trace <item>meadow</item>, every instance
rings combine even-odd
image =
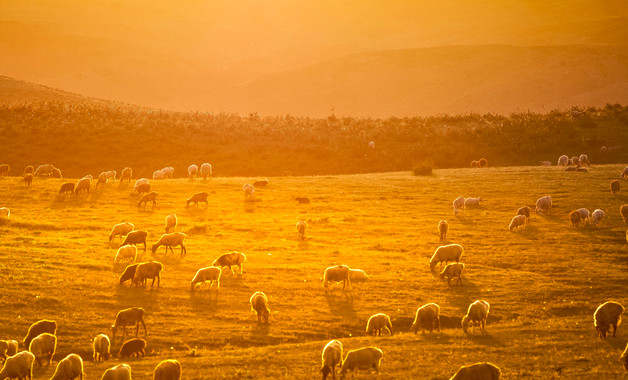
[[[151,180],[152,188],[159,193],[157,208],[138,208],[130,185],[113,182],[85,197],[61,197],[56,194],[64,179],[37,179],[27,188],[18,177],[0,178],[1,206],[11,208],[10,222],[1,226],[0,275],[0,338],[22,340],[30,324],[44,318],[57,320],[59,344],[52,364],[73,351],[84,358],[86,379],[99,378],[105,369],[122,362],[117,358],[104,363],[91,362],[91,338],[108,332],[118,310],[141,305],[146,311],[147,357],[128,360],[136,379],[148,379],[159,360],[174,357],[182,362],[184,379],[257,378],[311,379],[319,376],[321,350],[329,339],[340,339],[347,350],[373,344],[384,351],[380,379],[419,378],[448,379],[460,366],[487,360],[499,366],[505,379],[595,378],[616,379],[624,377],[624,369],[617,361],[628,340],[626,326],[619,326],[617,338],[597,339],[592,316],[597,306],[610,299],[626,305],[625,293],[628,247],[618,207],[628,202],[628,181],[619,196],[611,196],[608,186],[625,165],[594,165],[588,173],[566,173],[557,167],[510,167],[479,169],[438,169],[429,176],[413,176],[408,172],[298,177],[269,177],[270,186],[258,190],[253,201],[244,201],[242,186],[256,177],[221,177],[205,180]],[[123,266],[112,265],[118,244],[108,244],[110,227],[125,220],[149,232],[148,249],[137,261],[158,260],[164,264],[160,288],[134,288],[117,284]],[[429,259],[440,243],[436,224],[443,218],[451,224],[446,243],[459,243],[465,248],[463,286],[451,287],[429,274]],[[247,256],[242,277],[224,271],[218,293],[200,290],[190,293],[190,282],[198,268],[209,266],[218,255],[232,251],[242,252]],[[342,294],[338,285],[326,296],[321,285],[324,268],[338,264],[365,270],[371,279]],[[187,256],[149,249],[164,231],[164,217],[170,213],[178,214],[178,230],[186,233]],[[507,225],[518,209],[549,193],[555,203],[550,216],[532,215],[529,227],[519,232],[510,232]],[[429,301],[441,306],[442,333],[415,335],[409,331],[416,309]],[[492,304],[485,333],[461,331],[460,321],[470,303],[481,298]],[[606,210],[606,216],[598,230],[571,227],[567,213],[581,207]],[[391,317],[395,336],[367,337],[364,332],[368,316],[382,311]],[[258,326],[256,316],[250,311],[249,298],[257,290],[268,294],[271,315],[269,326]],[[459,196],[486,198],[480,209],[469,209],[454,218],[451,201]],[[185,207],[185,198],[202,190],[210,193],[209,206]],[[299,217],[309,222],[305,241],[299,241],[295,227]],[[55,368],[34,368],[35,379],[48,379]],[[297,204],[295,196],[309,196],[311,204]],[[116,353],[120,346],[119,338],[111,349]],[[359,378],[376,378],[373,373]]]

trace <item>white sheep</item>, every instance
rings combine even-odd
[[[433,303],[429,303],[417,309],[415,316],[414,322],[411,326],[412,332],[413,330],[416,335],[420,327],[423,334],[428,328],[431,334],[435,327],[440,333],[441,328],[440,325],[440,308],[438,304]]]
[[[540,164],[543,166],[550,166],[552,165],[551,161],[540,161]]]
[[[207,163],[203,163],[200,168],[200,173],[203,178],[203,179],[207,179],[207,177],[212,177],[212,168],[211,164]]]
[[[164,179],[165,175],[165,173],[161,170],[157,170],[153,172],[152,177],[152,178],[156,180],[159,179]]]
[[[171,233],[163,234],[157,242],[151,248],[153,253],[156,253],[158,248],[161,246],[166,246],[166,255],[169,249],[174,255],[173,247],[180,246],[181,248],[180,257],[187,253],[186,248],[184,244],[185,234],[181,232],[175,232]]]
[[[98,179],[96,185],[96,191],[100,185],[104,185],[103,186],[107,183],[107,173],[102,171],[98,177]]]
[[[182,367],[179,361],[172,359],[161,361],[155,368],[153,376],[153,380],[180,380],[182,372]]]
[[[254,196],[255,191],[255,187],[253,185],[249,184],[244,184],[243,187],[243,191],[245,196],[245,200],[248,199],[252,199]]]
[[[126,179],[129,183],[130,183],[132,176],[132,168],[128,167],[125,167],[122,171],[120,177],[120,182],[124,182],[122,181]]]
[[[373,315],[369,318],[366,329],[366,334],[381,336],[383,329],[387,329],[392,337],[393,331],[391,321],[389,316],[382,313],[377,314]]]
[[[453,203],[454,215],[457,215],[460,210],[464,210],[465,202],[465,198],[461,196],[460,196],[454,200]]]
[[[358,269],[349,269],[349,278],[352,284],[353,283],[357,283],[366,282],[368,281],[368,277],[366,273],[362,270]]]
[[[307,225],[308,224],[304,221],[306,220],[301,220],[296,224],[296,228],[298,232],[298,236],[299,240],[305,240],[305,233]]]
[[[92,180],[87,177],[85,177],[78,180],[75,186],[74,193],[75,196],[79,196],[80,192],[85,192],[87,196],[89,194]]]
[[[137,180],[136,181],[134,187],[134,193],[138,193],[138,189],[143,185],[148,185],[150,184],[148,179],[146,178],[141,178]]]
[[[132,263],[136,261],[137,255],[137,247],[134,245],[124,245],[118,249],[117,253],[114,260],[116,264],[129,262]]]
[[[522,228],[521,229],[525,228],[526,222],[527,219],[525,215],[517,215],[512,218],[510,223],[509,226],[509,230],[511,231],[515,231],[513,230]]]
[[[51,176],[52,174],[53,169],[55,169],[54,165],[48,164],[44,164],[38,166],[34,173],[34,176],[38,177],[47,176]]]
[[[336,365],[341,364],[343,356],[343,346],[341,342],[337,340],[332,340],[326,344],[322,352],[322,366],[320,370],[323,380],[325,380],[330,373],[332,373],[332,378],[336,379],[335,373],[336,369]]]
[[[585,154],[581,154],[579,157],[579,159],[580,165],[584,166],[585,165],[590,166],[590,163],[587,155]]]
[[[605,213],[604,211],[600,209],[597,209],[593,211],[591,215],[591,224],[593,227],[597,227],[598,224],[601,223],[601,222],[605,215]]]
[[[107,178],[107,180],[110,180],[115,181],[116,177],[116,171],[108,171],[106,172]]]
[[[229,267],[229,269],[233,274],[237,273],[232,269],[232,266],[238,266],[239,271],[238,272],[240,275],[243,274],[243,264],[246,260],[246,256],[242,253],[238,252],[229,252],[231,253],[224,254],[218,257],[211,265],[223,268],[225,267]]]
[[[536,207],[535,212],[540,215],[542,213],[546,213],[549,215],[551,212],[552,203],[551,196],[547,195],[540,198],[536,201]]]
[[[172,167],[166,167],[161,169],[161,170],[164,174],[165,178],[169,178],[171,179],[173,178],[174,168]]]
[[[445,220],[440,220],[438,224],[438,228],[439,236],[440,241],[444,241],[446,240],[446,236],[449,228],[448,222]]]
[[[28,349],[35,357],[36,362],[42,367],[44,362],[46,362],[50,365],[52,358],[55,353],[57,345],[57,339],[55,335],[48,333],[43,333],[34,338],[30,343]]]
[[[569,157],[566,155],[561,155],[558,160],[558,166],[567,166],[569,163]]]
[[[457,278],[456,284],[462,285],[462,281],[461,276],[465,268],[464,263],[458,263],[451,263],[446,266],[438,276],[441,280],[447,277],[448,286],[452,286],[450,282],[452,278]]]
[[[499,368],[491,363],[484,362],[482,363],[476,363],[472,365],[466,366],[462,366],[450,380],[500,380],[501,372]]]
[[[455,262],[460,262],[461,257],[463,253],[463,247],[458,244],[451,244],[447,245],[438,247],[430,260],[430,272],[434,273],[436,265],[440,263],[442,269],[442,263]]]
[[[463,318],[461,322],[462,327],[464,332],[467,333],[469,325],[471,324],[474,331],[476,323],[479,325],[481,330],[484,331],[485,329],[485,325],[488,315],[490,307],[489,303],[482,300],[478,300],[469,305],[467,313]]]
[[[102,374],[101,380],[132,380],[131,371],[131,367],[127,364],[122,364],[108,369]]]
[[[93,358],[94,362],[104,361],[109,360],[110,356],[110,348],[111,344],[108,336],[104,334],[98,334],[93,340]]]
[[[135,226],[131,223],[126,222],[124,223],[115,224],[111,231],[109,237],[109,242],[110,242],[117,236],[123,237],[127,235],[127,234],[135,229]]]
[[[174,232],[178,223],[176,214],[170,214],[166,217],[165,222],[165,230],[167,233],[170,232]]]
[[[151,288],[152,288],[156,278],[158,283],[157,287],[161,286],[160,285],[160,274],[163,269],[163,264],[154,261],[147,262],[141,263],[136,267],[134,277],[133,275],[132,283],[136,286],[142,285],[147,286],[147,279],[152,279]]]
[[[621,321],[621,316],[625,310],[621,304],[613,301],[608,301],[598,307],[594,313],[594,324],[600,338],[605,339],[608,331],[612,325],[613,328],[612,337],[615,337],[617,328]]]
[[[222,269],[218,267],[212,266],[199,269],[196,273],[194,277],[191,282],[191,290],[194,291],[198,284],[209,282],[209,289],[216,283],[216,290],[219,290],[220,284],[220,280]]]
[[[356,374],[358,370],[364,371],[374,369],[377,374],[379,374],[379,369],[383,355],[383,351],[375,347],[364,347],[359,349],[349,351],[342,363],[340,371],[340,380],[344,379],[350,371]]]
[[[0,372],[0,379],[32,379],[32,369],[35,358],[31,352],[27,351],[22,351],[7,358]]]
[[[58,362],[56,369],[53,375],[50,380],[73,380],[77,378],[83,379],[83,362],[80,356],[75,354],[70,354]]]
[[[517,211],[517,215],[524,215],[526,220],[525,222],[526,226],[529,222],[531,211],[530,207],[526,206],[522,206],[524,207],[520,207]]]
[[[268,307],[268,299],[266,295],[262,292],[258,291],[251,296],[250,301],[251,307],[251,311],[256,311],[258,319],[258,324],[261,324],[262,317],[264,319],[266,324],[268,324],[268,320],[270,315],[270,311]]]
[[[194,178],[197,174],[199,169],[197,165],[193,164],[188,167],[188,176],[190,180],[193,180]]]
[[[10,209],[5,207],[1,207],[0,210],[0,219],[9,220],[10,214]]]
[[[325,269],[323,279],[323,286],[326,293],[328,292],[330,283],[333,282],[343,282],[342,290],[344,291],[346,286],[348,290],[351,288],[351,282],[349,274],[350,268],[345,265],[338,265],[333,267],[329,267]]]
[[[590,216],[590,212],[585,208],[579,208],[577,211],[579,212],[580,216],[581,219],[585,220],[585,224],[587,222],[589,222]]]
[[[464,201],[464,209],[465,209],[469,207],[479,207],[481,201],[482,203],[483,199],[482,197],[477,197],[479,198],[465,198]]]

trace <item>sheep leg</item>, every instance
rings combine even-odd
[[[143,326],[145,331],[145,335],[147,335],[147,331],[145,323],[142,317],[140,320],[140,322]],[[138,328],[139,330],[139,326],[138,324]]]
[[[136,322],[136,331],[135,336],[138,337],[139,335],[139,322],[140,321]]]
[[[613,323],[615,324],[612,324],[613,328],[613,332],[612,337],[615,337],[616,332],[617,328],[617,323]]]
[[[242,275],[243,273],[243,266],[242,264],[238,264],[239,270],[239,274]]]
[[[155,277],[152,278],[151,289],[154,285],[155,281]]]
[[[160,272],[157,277],[157,281],[158,283],[157,287],[160,287]]]

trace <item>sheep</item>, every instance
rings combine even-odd
[[[120,247],[124,246],[125,245],[131,245],[144,244],[144,251],[145,253],[147,247],[146,243],[146,239],[148,234],[146,231],[139,230],[135,230],[133,231],[129,231],[124,240],[120,245]]]
[[[100,185],[104,185],[103,186],[107,183],[107,173],[105,172],[101,172],[98,177],[98,179],[96,185],[96,191]]]
[[[4,360],[9,356],[12,356],[16,354],[18,349],[18,342],[14,340],[0,340],[0,358]]]
[[[141,178],[137,180],[136,181],[134,185],[134,191],[132,192],[139,194],[142,192],[140,188],[140,186],[145,185],[149,185],[150,183],[148,179],[146,178]],[[141,188],[144,189],[146,189],[146,187]],[[142,191],[145,192],[147,191]]]
[[[124,262],[130,261],[132,263],[136,261],[137,255],[137,247],[132,245],[126,245],[119,248],[115,257],[114,263],[118,264]]]
[[[618,194],[620,190],[620,184],[619,180],[613,180],[610,182],[610,186],[611,194],[614,196],[618,195]]]
[[[325,380],[330,372],[334,380],[336,379],[336,365],[341,364],[343,356],[343,346],[341,342],[337,340],[332,340],[326,344],[322,352],[322,366],[320,370],[322,374],[322,379]]]
[[[111,243],[113,239],[117,236],[123,237],[127,235],[129,233],[134,230],[135,226],[131,223],[125,222],[126,223],[121,223],[114,225],[109,235],[109,242]]]
[[[511,220],[511,221],[509,225],[509,229],[511,232],[518,229],[524,229],[526,224],[526,219],[525,215],[515,215]]]
[[[165,229],[166,233],[170,232],[175,230],[177,225],[177,218],[176,214],[169,214],[165,219]]]
[[[295,197],[295,199],[298,203],[303,204],[309,204],[311,203],[309,198],[307,197]]]
[[[206,192],[202,192],[195,194],[187,199],[186,207],[187,207],[191,204],[189,203],[194,203],[196,207],[198,207],[198,203],[205,203],[207,209],[208,205],[208,198],[209,194]]]
[[[110,342],[115,343],[116,332],[121,327],[123,331],[123,340],[127,333],[126,327],[136,325],[136,331],[135,336],[139,336],[139,330],[140,322],[143,326],[145,331],[145,335],[147,335],[147,331],[146,326],[144,320],[144,309],[140,307],[131,307],[133,308],[124,309],[119,311],[116,316],[114,323],[111,327],[112,338]]]
[[[133,279],[134,276],[138,265],[140,264],[138,263],[134,264],[131,264],[127,266],[121,275],[119,279],[119,284],[121,285],[125,282]]]
[[[77,377],[82,380],[83,378],[83,362],[80,356],[75,354],[70,354],[58,362],[56,369],[53,375],[50,380],[73,380],[77,378]]]
[[[54,335],[56,334],[57,325],[56,321],[43,319],[45,320],[40,320],[32,324],[29,328],[27,334],[22,343],[24,348],[28,348],[32,340],[39,335],[44,333],[48,333]]]
[[[111,344],[108,336],[104,334],[98,334],[93,340],[93,358],[94,362],[104,361],[109,360],[110,356],[110,348]]]
[[[138,207],[141,207],[142,203],[145,207],[147,202],[148,203],[152,202],[153,204],[153,210],[156,206],[156,199],[158,195],[158,193],[154,191],[152,191],[142,196],[138,203]]]
[[[53,168],[51,172],[51,176],[52,178],[56,178],[63,179],[63,176],[61,170],[57,168]]]
[[[480,206],[480,202],[483,201],[483,198],[479,197],[480,198],[465,198],[464,203],[464,209],[468,208],[469,207],[478,207]]]
[[[443,262],[447,263],[452,261],[459,262],[463,253],[463,246],[456,244],[447,245],[438,247],[433,255],[430,260],[430,271],[434,274],[436,264],[440,263],[442,269],[442,264]]]
[[[147,286],[147,279],[152,279],[151,288],[152,288],[156,278],[158,283],[157,287],[161,286],[160,285],[160,274],[163,269],[163,265],[159,262],[152,261],[141,263],[136,267],[132,282],[136,286],[142,285]]]
[[[366,273],[362,270],[358,269],[349,269],[349,278],[352,284],[353,283],[359,283],[368,281],[368,277]]]
[[[551,162],[552,161],[540,161],[540,164],[543,166],[550,166],[552,165]]]
[[[465,202],[465,198],[461,196],[460,196],[453,201],[454,215],[457,215],[460,209],[464,210]]]
[[[31,186],[33,179],[33,175],[32,173],[28,173],[24,175],[23,180],[26,186]]]
[[[0,176],[8,176],[8,174],[10,170],[10,165],[6,164],[1,164],[0,167]]]
[[[91,180],[89,181],[93,181],[94,179],[94,177],[90,174],[87,175],[82,178],[87,178]]]
[[[47,176],[51,176],[52,174],[52,170],[56,168],[53,165],[49,164],[44,164],[38,166],[34,173],[34,176],[38,177]]]
[[[379,373],[379,366],[381,365],[381,361],[383,357],[383,351],[375,347],[364,347],[359,349],[349,351],[342,363],[340,371],[340,379],[342,380],[346,378],[347,372],[351,371],[357,374],[357,370],[365,370],[374,369],[378,375]]]
[[[218,267],[212,266],[199,269],[196,273],[194,277],[191,282],[191,291],[195,290],[198,284],[209,282],[209,289],[216,283],[216,290],[219,290],[220,284],[220,280],[222,269]]]
[[[577,210],[573,210],[575,211],[570,212],[569,217],[570,221],[574,227],[578,228],[580,224],[582,217],[581,213]]]
[[[34,172],[34,167],[31,165],[27,165],[29,166],[26,166],[23,172],[23,175],[29,174],[33,174]]]
[[[393,333],[392,325],[390,319],[388,315],[381,313],[377,314],[373,315],[368,319],[366,330],[366,334],[381,336],[383,329],[387,329],[392,337]]]
[[[106,172],[107,180],[110,180],[115,181],[116,177],[116,171],[108,171]]]
[[[528,224],[529,222],[531,211],[530,207],[526,206],[522,206],[524,207],[520,207],[517,211],[517,215],[523,215],[526,217],[526,221],[525,224]]]
[[[622,363],[626,371],[628,371],[628,344],[627,344],[625,349],[619,359],[619,362]]]
[[[343,282],[342,290],[344,291],[346,286],[348,290],[351,288],[351,280],[349,274],[350,268],[345,265],[336,265],[338,266],[329,267],[325,269],[323,279],[323,286],[326,294],[328,292],[329,288],[331,282]]]
[[[257,188],[265,188],[268,186],[269,182],[268,180],[256,180],[253,184],[254,187]]]
[[[542,197],[537,200],[535,212],[540,215],[542,213],[547,213],[548,215],[551,213],[551,209],[552,205],[551,196],[547,195]]]
[[[128,167],[125,167],[122,171],[120,175],[120,182],[121,184],[124,180],[128,180],[129,185],[132,177],[132,168]]]
[[[200,173],[204,180],[208,179],[207,178],[209,176],[211,180],[212,174],[212,168],[211,164],[207,163],[203,163],[200,168]]]
[[[448,227],[448,222],[445,220],[440,220],[438,224],[438,228],[439,236],[440,241],[445,241],[449,226]]]
[[[236,273],[232,268],[232,266],[238,266],[239,270],[239,274],[243,274],[243,263],[246,259],[246,257],[243,253],[237,252],[232,252],[230,253],[224,254],[218,257],[212,264],[212,266],[216,266],[221,268],[228,267],[232,273]]]
[[[369,141],[368,146],[367,144],[368,148],[371,148],[369,149],[373,150],[375,149],[375,145],[374,141]]]
[[[188,167],[188,176],[190,180],[194,180],[194,176],[196,176],[198,172],[198,166],[194,164],[193,164]]]
[[[460,285],[462,285],[462,281],[461,276],[465,268],[464,263],[451,263],[446,266],[438,276],[442,280],[447,276],[447,281],[449,286],[451,286],[450,280],[453,278],[457,278],[456,282]]]
[[[599,306],[594,313],[594,325],[598,334],[601,339],[606,339],[606,336],[611,326],[613,327],[612,337],[615,337],[617,328],[621,321],[621,316],[625,309],[621,304],[613,301],[608,301]]]
[[[172,167],[166,167],[161,169],[161,170],[164,174],[164,177],[172,179],[173,178],[174,168]]]
[[[489,303],[482,300],[478,300],[469,305],[467,313],[463,318],[461,322],[462,327],[464,332],[467,333],[470,323],[474,330],[476,324],[480,324],[480,328],[483,332],[485,329],[485,325],[488,315],[490,307]]]
[[[268,307],[268,298],[263,292],[259,291],[253,294],[250,299],[251,311],[255,311],[257,315],[258,324],[262,324],[262,317],[267,325],[270,314],[270,311]]]
[[[122,364],[108,369],[102,374],[101,380],[132,380],[131,371],[131,367],[127,364]]]
[[[118,353],[118,358],[133,357],[133,356],[138,357],[145,357],[146,340],[139,338],[133,338],[124,342],[121,347]]]
[[[620,215],[621,215],[624,222],[624,223],[628,223],[628,204],[627,204],[620,206]]]
[[[296,224],[296,228],[298,232],[298,239],[301,240],[305,240],[305,233],[307,225],[306,221],[305,220],[301,220]]]
[[[565,155],[561,155],[558,160],[558,166],[568,166],[569,161],[569,157]]]
[[[572,158],[570,160],[571,164],[576,166],[580,166],[580,164],[579,157],[577,156],[572,156]]]
[[[626,166],[620,174],[620,178],[624,179],[628,179],[628,166]]]
[[[33,339],[30,343],[28,349],[35,357],[36,362],[37,362],[41,368],[43,362],[47,362],[50,366],[52,358],[55,353],[57,344],[57,339],[55,335],[48,333],[42,333]]]
[[[462,366],[454,375],[450,380],[499,380],[501,375],[501,371],[498,367],[491,363],[485,362],[481,363],[476,363],[472,365],[466,366]]]
[[[605,212],[604,211],[600,209],[597,209],[593,211],[591,215],[591,224],[595,229],[600,222],[601,224],[601,221],[604,217],[605,216]]]
[[[479,165],[477,160],[472,160],[470,164],[471,168],[479,168]]]
[[[480,158],[482,159],[478,160],[478,164],[480,168],[484,168],[488,167],[488,160],[484,158]]]
[[[181,248],[180,257],[187,253],[186,248],[184,244],[185,234],[181,232],[175,232],[171,233],[163,234],[159,239],[152,247],[151,249],[153,253],[156,253],[158,248],[161,246],[166,246],[166,255],[169,247],[173,254],[173,247],[180,246]]]
[[[58,193],[59,195],[63,195],[69,193],[72,195],[74,194],[75,184],[73,183],[65,183],[61,185],[61,186]]]
[[[411,326],[412,331],[416,334],[418,333],[418,329],[421,328],[423,334],[428,328],[430,333],[436,328],[439,333],[441,331],[440,322],[440,306],[434,303],[429,303],[417,309],[414,321]]]
[[[153,172],[152,177],[154,179],[164,179],[165,175],[163,171],[161,170],[157,170]]]
[[[86,177],[85,177],[78,180],[75,186],[74,193],[75,196],[79,196],[80,192],[85,192],[87,196],[89,194],[92,180]]]
[[[3,208],[0,208],[0,220],[9,220],[10,214],[10,209],[5,207],[1,207]]]
[[[30,351],[23,351],[7,358],[0,372],[0,379],[32,379],[32,368],[35,357]]]
[[[180,380],[182,372],[182,367],[179,361],[172,359],[161,361],[155,368],[153,376],[153,380]]]
[[[579,157],[580,166],[581,165],[591,166],[587,155],[585,154],[581,154]]]
[[[244,184],[243,187],[243,191],[245,196],[245,200],[248,199],[252,199],[254,196],[255,191],[255,187],[253,185],[249,184]]]

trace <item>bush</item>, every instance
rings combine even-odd
[[[412,169],[415,176],[423,175],[424,176],[431,175],[432,173],[432,165],[428,163],[422,162],[423,163],[418,163],[414,165],[413,169]]]

